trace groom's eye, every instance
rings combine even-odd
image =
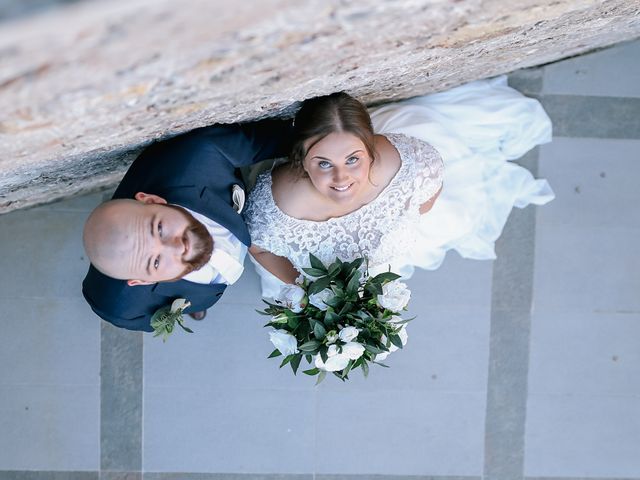
[[[162,222],[159,222],[157,228],[159,236],[162,237],[163,230],[162,226]]]
[[[154,263],[153,265],[156,270],[158,269],[159,265],[159,257],[156,257],[155,261],[154,259]]]

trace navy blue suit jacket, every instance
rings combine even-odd
[[[244,219],[233,209],[232,188],[234,184],[244,186],[236,168],[268,159],[285,156],[288,152],[291,122],[280,120],[267,120],[243,124],[206,127],[167,140],[154,143],[143,151],[132,164],[112,198],[133,198],[137,192],[156,194],[166,199],[168,203],[180,205],[202,214],[226,228],[246,245],[250,246],[250,238]],[[184,280],[146,285],[128,286],[126,281],[110,278],[91,266],[83,283],[83,295],[95,313],[116,326],[132,330],[153,331],[149,321],[156,310],[171,303],[175,298],[184,298],[192,303],[185,313],[205,310],[217,302],[227,286],[223,284],[202,285]]]

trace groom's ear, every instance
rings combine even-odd
[[[154,194],[150,194],[142,192],[137,192],[134,197],[136,200],[146,204],[167,204],[167,201],[163,198],[159,196]]]
[[[143,285],[149,285],[157,282],[144,281],[140,280],[127,280],[127,284],[130,286]]]

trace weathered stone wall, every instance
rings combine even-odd
[[[640,0],[515,0],[273,0],[245,1],[114,0],[88,2],[2,23],[0,29],[0,213],[115,184],[138,149],[152,140],[218,122],[230,122],[291,113],[298,100],[345,89],[369,103],[439,91],[461,83],[543,63],[640,36]]]

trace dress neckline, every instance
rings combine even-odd
[[[378,194],[373,200],[352,211],[340,216],[335,217],[331,217],[325,220],[315,221],[317,220],[300,219],[289,215],[282,211],[275,201],[272,190],[272,178],[271,171],[265,172],[266,178],[266,187],[268,191],[268,200],[275,211],[283,218],[295,222],[303,222],[311,224],[317,224],[330,223],[343,220],[351,216],[367,210],[380,201],[387,191],[399,181],[400,174],[404,172],[408,166],[408,164],[396,142],[398,136],[405,136],[402,134],[380,134],[388,140],[397,151],[400,161],[400,167],[388,183]]]

